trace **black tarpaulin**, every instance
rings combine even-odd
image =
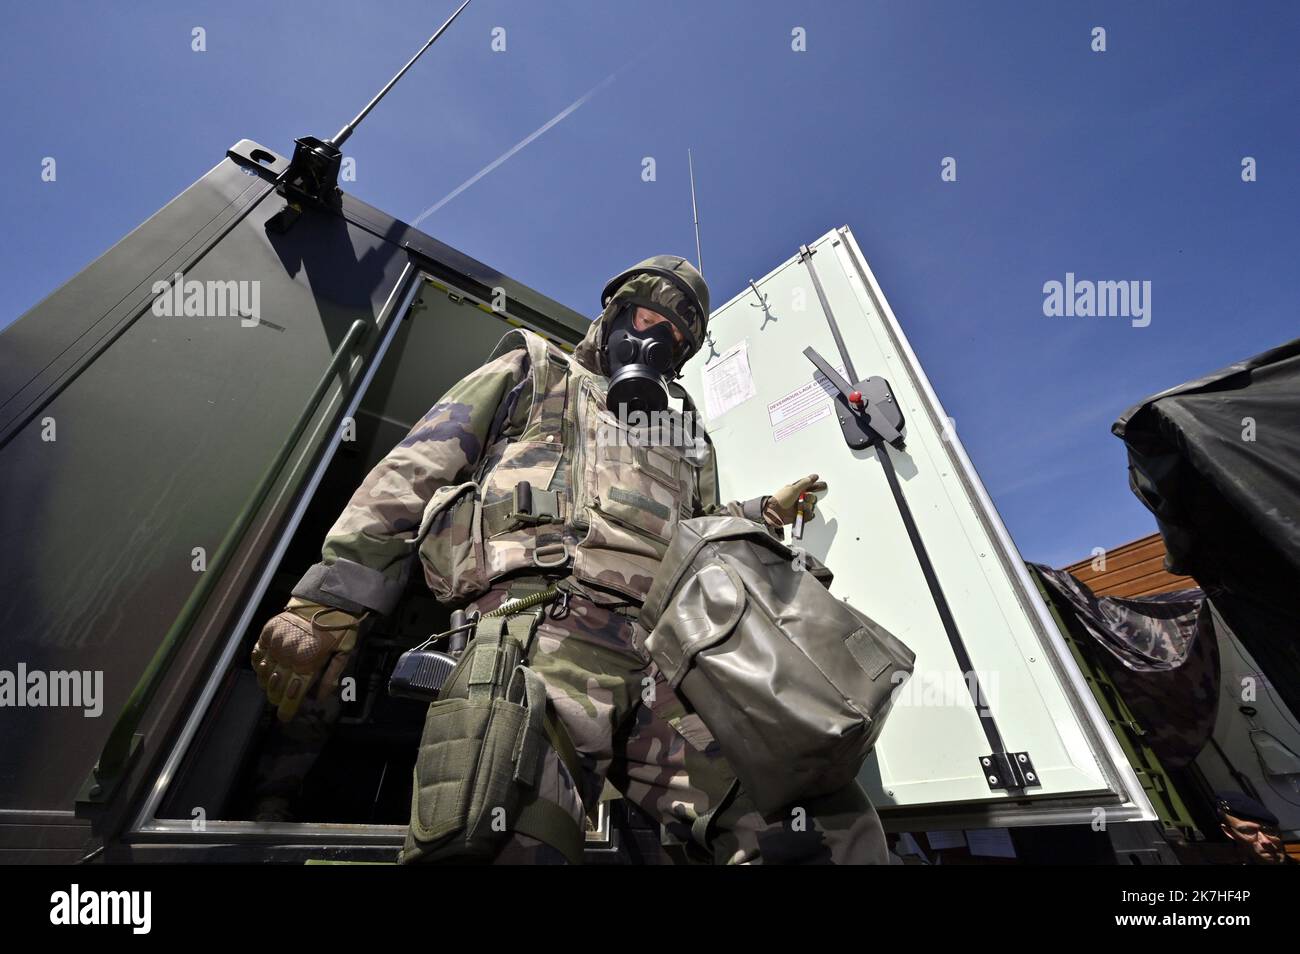
[[[1300,338],[1144,400],[1122,415],[1112,429],[1128,446],[1131,489],[1156,517],[1167,550],[1166,567],[1172,572],[1193,576],[1221,609],[1232,614],[1238,636],[1285,695],[1292,711],[1300,712]]]

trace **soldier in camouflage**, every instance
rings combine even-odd
[[[530,330],[509,332],[484,365],[451,388],[364,480],[324,541],[322,560],[303,576],[286,611],[268,623],[253,652],[254,670],[283,721],[292,718],[306,699],[312,713],[329,699],[355,645],[362,616],[392,613],[417,559],[433,595],[449,606],[488,612],[507,600],[512,581],[560,582],[567,595],[561,610],[544,615],[530,644],[529,667],[544,680],[549,712],[567,738],[568,760],[551,748],[543,756],[537,792],[581,827],[607,782],[662,823],[699,857],[721,863],[885,862],[888,856],[877,815],[859,785],[765,818],[753,808],[708,729],[678,698],[641,647],[636,618],[678,520],[723,511],[766,523],[775,534],[792,520],[800,492],[825,489],[812,474],[764,498],[720,504],[711,445],[675,413],[640,422],[607,406],[610,328],[617,322],[641,332],[664,323],[671,331],[677,370],[702,346],[706,331],[709,291],[698,271],[678,256],[656,256],[611,279],[603,295],[604,309],[571,356]],[[514,831],[495,859],[499,862],[563,861],[555,846]]]

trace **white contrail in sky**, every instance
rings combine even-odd
[[[410,222],[411,226],[417,226],[426,218],[464,191],[565,118],[585,103],[604,87],[614,80],[618,74],[631,65],[634,60],[617,70],[536,130],[479,171],[447,195],[421,213]]]

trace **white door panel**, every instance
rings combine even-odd
[[[709,324],[714,343],[688,364],[682,381],[707,415],[706,367],[744,343],[755,394],[705,422],[717,449],[722,500],[743,500],[767,493],[805,473],[818,472],[831,486],[805,530],[802,545],[835,573],[832,590],[890,629],[917,653],[917,672],[899,697],[876,753],[861,776],[877,805],[925,815],[925,808],[967,807],[990,823],[1031,823],[1038,803],[1053,821],[1088,819],[1093,805],[1105,807],[1111,819],[1155,817],[1088,691],[942,411],[847,228],[830,232],[811,245],[812,259],[857,375],[886,377],[905,416],[906,450],[888,452],[1008,752],[1028,752],[1041,784],[1013,794],[991,790],[979,760],[991,751],[874,448],[853,451],[846,444],[832,399],[807,390],[815,369],[802,352],[809,344],[837,369],[844,366],[809,272],[798,254],[755,283],[768,302],[766,314],[752,288],[718,308]],[[997,805],[1017,801],[1014,814]]]

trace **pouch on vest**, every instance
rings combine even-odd
[[[455,606],[477,597],[486,589],[486,580],[479,487],[477,483],[471,482],[440,487],[426,504],[419,532],[419,553],[426,581],[432,593],[441,602]]]
[[[893,690],[913,672],[914,655],[897,637],[827,591],[824,568],[775,539],[759,523],[732,516],[709,516],[680,521],[638,621],[645,649],[673,688],[703,720],[750,797],[765,815],[778,811],[801,799],[832,793],[854,781],[881,730],[893,700]]]

